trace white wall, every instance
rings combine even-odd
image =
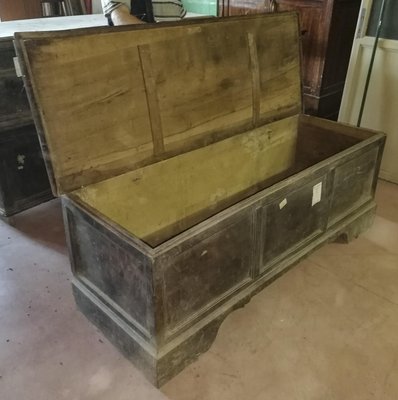
[[[92,0],[92,2],[93,14],[97,14],[102,13],[102,11],[101,0]]]

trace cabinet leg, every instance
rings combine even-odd
[[[340,243],[347,244],[356,239],[361,234],[370,228],[372,225],[375,217],[376,207],[373,208],[373,209],[364,214],[349,225],[345,227],[343,231],[339,232],[333,241],[336,243]]]

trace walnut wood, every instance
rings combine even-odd
[[[130,148],[128,170],[109,179],[116,171],[100,171],[98,184],[86,179],[87,186],[63,196],[63,207],[74,280],[73,289],[78,307],[157,386],[162,385],[210,347],[224,318],[305,256],[326,242],[337,239],[351,240],[371,225],[375,212],[374,196],[385,138],[382,134],[300,114],[298,23],[294,14],[277,14],[140,28],[128,27],[111,31],[83,30],[78,33],[31,34],[17,36],[17,47],[38,126],[50,146],[43,149],[53,164],[57,181],[74,167],[86,173],[85,155],[93,164],[95,157],[104,159],[119,146],[127,147],[142,131],[125,129],[125,119],[117,119],[96,137],[102,102],[116,113],[117,97],[123,97],[125,113],[136,116],[137,104],[144,101],[146,117],[137,123],[147,128],[145,139],[153,140],[149,107],[156,111],[158,99],[165,149],[162,160],[154,158],[144,167],[138,169]],[[82,88],[74,84],[83,82],[94,61],[102,61],[110,47],[120,65],[120,81],[113,81],[114,68],[99,72],[102,79]],[[150,45],[152,63],[140,64],[135,45]],[[145,69],[145,77],[154,77],[155,84],[134,76],[136,87],[123,87],[141,67]],[[61,81],[50,74],[44,80],[45,72],[53,68],[77,79]],[[85,118],[77,102],[69,103],[71,94],[81,100],[83,109],[94,111],[95,119]],[[197,81],[187,81],[191,68],[197,72]],[[123,95],[137,87],[129,103]],[[192,128],[200,138],[192,147]],[[71,111],[79,113],[78,123],[73,124]],[[67,123],[67,129],[60,131],[53,127]],[[87,137],[96,144],[91,154]],[[221,125],[217,123],[218,112],[222,112]],[[164,71],[163,66],[181,68]],[[209,125],[214,135],[208,136]],[[175,154],[167,153],[174,146]]]
[[[304,104],[306,113],[333,119],[337,119],[355,30],[361,0],[277,0],[277,11],[295,10],[299,12],[302,35]],[[219,3],[219,14],[223,16],[248,14],[269,11],[268,1],[260,0],[224,0]]]
[[[298,114],[301,109],[301,95],[298,26],[297,16],[293,12],[263,17],[253,16],[236,19],[180,22],[176,24],[141,25],[122,29],[109,28],[86,31],[18,34],[22,55],[26,59],[25,73],[33,77],[26,85],[34,91],[38,112],[35,119],[39,134],[48,148],[47,157],[51,162],[54,193],[61,194],[128,171],[218,140],[272,121]],[[268,34],[270,42],[264,43],[263,39]],[[282,42],[290,43],[290,46],[278,46]],[[237,58],[237,52],[246,56]],[[178,39],[179,46],[172,45]]]

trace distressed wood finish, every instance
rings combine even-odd
[[[47,114],[42,128],[43,136],[53,159],[54,186],[58,194],[70,192],[75,189],[188,150],[253,128],[253,110],[257,110],[256,124],[261,124],[299,113],[301,108],[301,94],[300,90],[298,25],[292,22],[292,14],[281,14],[272,18],[241,19],[239,26],[234,19],[217,23],[212,19],[205,23],[184,22],[164,25],[168,27],[149,30],[145,27],[132,29],[94,30],[92,34],[76,34],[64,39],[63,33],[55,33],[50,37],[39,34],[19,34],[29,61],[28,67],[36,99],[40,102],[39,113],[45,110]],[[249,40],[255,40],[259,55],[256,61],[250,59]],[[282,40],[291,45],[279,48],[277,43]],[[267,34],[271,40],[266,43],[261,39]],[[260,73],[256,82],[251,76]],[[243,57],[236,58],[237,50]],[[52,134],[45,137],[46,130]]]
[[[36,131],[33,125],[29,125],[22,127],[8,130],[0,133],[0,158],[1,162],[0,179],[0,215],[4,217],[8,217],[41,203],[52,198],[49,182],[42,155]]]
[[[73,34],[17,35],[17,45],[35,113],[36,123],[52,165],[55,192],[63,192],[63,208],[74,281],[73,288],[77,304],[85,315],[156,385],[160,386],[209,348],[223,319],[233,310],[244,305],[256,293],[320,245],[331,240],[351,240],[370,226],[375,212],[374,195],[385,136],[379,133],[335,123],[300,114],[297,16],[289,13],[282,14],[161,25],[78,32]],[[92,88],[82,80],[94,61],[111,58],[110,53],[118,60],[121,76],[114,78],[114,69],[99,70],[99,78],[92,78]],[[117,114],[105,131],[97,120],[108,108]],[[73,73],[75,78],[61,81],[42,72],[52,68],[68,77]],[[233,68],[229,63],[237,48],[241,56]],[[197,80],[188,81],[189,71],[196,73]],[[120,111],[120,96],[126,106],[124,115]],[[273,39],[264,44],[259,35]],[[172,37],[174,47],[165,49]],[[166,65],[172,68],[169,74],[163,69]],[[137,67],[132,83],[132,67]]]
[[[8,217],[50,199],[52,195],[39,142],[35,129],[22,79],[16,76],[13,59],[16,55],[11,38],[5,39],[0,39],[0,160],[1,164],[0,173],[0,217]]]
[[[10,217],[15,214],[48,200],[53,197],[38,137],[35,129],[31,111],[22,78],[17,76],[13,59],[16,55],[13,43],[13,36],[15,31],[40,31],[52,29],[68,29],[82,27],[106,25],[106,19],[101,15],[46,18],[8,22],[2,22],[0,32],[0,160],[1,164],[0,173],[0,217]],[[7,218],[6,221],[12,221]]]
[[[99,212],[154,246],[175,232],[181,231],[193,225],[197,221],[204,218],[206,212],[208,217],[244,194],[257,192],[262,183],[276,174],[284,172],[294,163],[298,118],[295,116],[240,134],[216,143],[212,146],[206,146],[178,156],[153,164],[75,191],[74,195]],[[133,199],[135,205],[132,209],[124,207]],[[236,178],[231,182],[231,175]]]
[[[0,38],[0,133],[8,129],[28,125],[32,125],[33,123],[28,101],[24,88],[22,79],[17,77],[14,65],[13,58],[16,56],[11,37],[4,39]]]
[[[306,113],[317,116],[337,120],[353,39],[361,1],[357,0],[275,0],[275,10],[280,11],[295,10],[299,13],[302,36],[303,64],[303,99]],[[270,0],[219,0],[219,16],[243,15],[255,13],[271,12]]]

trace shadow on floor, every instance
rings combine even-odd
[[[38,243],[39,242],[56,251],[63,254],[67,254],[66,242],[62,214],[61,199],[55,199],[23,212],[13,217],[12,224],[14,228]]]
[[[397,212],[398,208],[398,204],[397,189],[398,185],[384,180],[379,180],[376,193],[376,202],[379,206],[377,212],[378,215],[393,223],[398,223],[398,214]]]

